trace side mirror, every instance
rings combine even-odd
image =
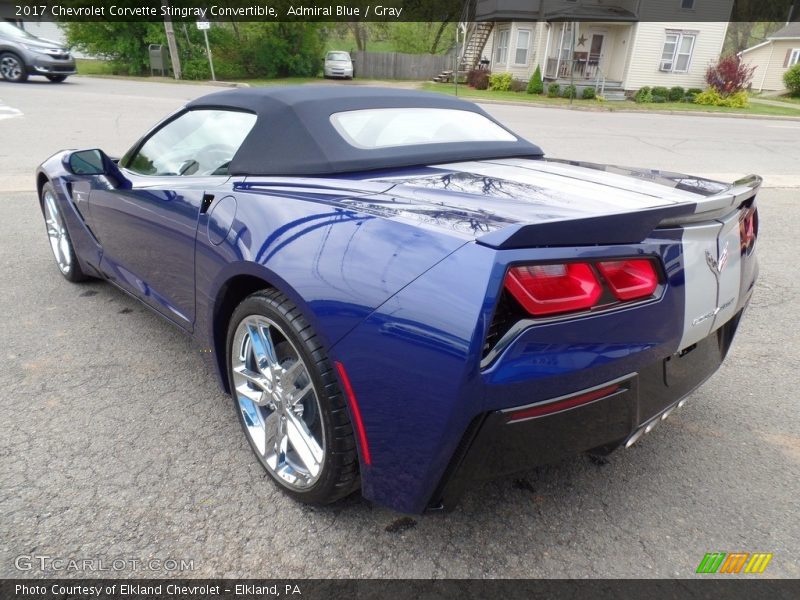
[[[111,162],[109,158],[99,149],[77,151],[67,156],[66,165],[69,171],[76,175],[94,175],[109,174],[108,166]]]

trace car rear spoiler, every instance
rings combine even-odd
[[[763,182],[760,176],[750,175],[735,182],[723,191],[694,202],[675,204],[626,212],[528,224],[515,224],[489,233],[477,239],[480,244],[499,249],[627,244],[640,243],[656,228],[666,228],[715,219],[724,216],[754,196]]]
[[[661,223],[662,227],[686,224],[711,220],[724,216],[755,196],[763,181],[759,175],[751,174],[734,182],[728,189],[703,199],[696,204],[694,214],[689,217],[675,219],[667,218]]]

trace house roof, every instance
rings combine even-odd
[[[772,43],[770,40],[767,40],[751,47],[745,49],[738,53],[739,55],[744,54],[751,51]]]
[[[800,21],[794,22],[788,24],[783,28],[768,36],[768,39],[785,39],[800,38]]]
[[[612,21],[633,22],[638,20],[636,15],[632,12],[625,9],[613,6],[594,5],[590,6],[584,6],[579,4],[573,7],[558,9],[545,14],[545,20],[550,21]]]
[[[800,39],[800,22],[791,22],[781,29],[768,36],[767,40],[751,47],[742,50],[739,54],[744,54],[762,47],[776,41],[791,39]]]
[[[439,94],[397,89],[356,86],[307,85],[303,86],[271,86],[227,90],[200,97],[187,104],[186,109],[218,108],[248,111],[257,114],[256,123],[231,161],[229,169],[233,175],[320,175],[474,160],[527,156],[540,157],[544,154],[539,147],[517,136],[511,141],[481,141],[438,143],[423,143],[365,149],[350,145],[335,128],[330,118],[334,113],[364,109],[389,108],[428,108],[453,109],[480,114],[504,129],[509,131],[475,104]]]

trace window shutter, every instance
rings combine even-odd
[[[790,48],[791,49],[787,49],[783,66],[785,68],[789,66],[789,62],[791,57],[792,49]]]

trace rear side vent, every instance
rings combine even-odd
[[[483,349],[482,357],[485,358],[490,351],[495,347],[497,343],[510,329],[517,322],[526,317],[526,313],[507,291],[503,290],[488,330]]]

